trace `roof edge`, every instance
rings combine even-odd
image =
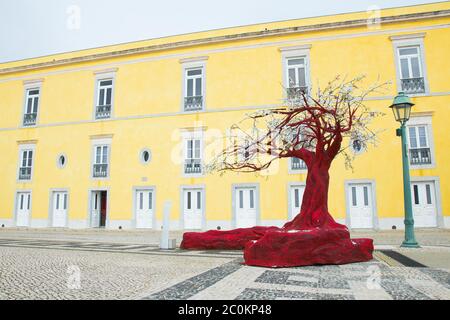
[[[39,69],[44,68],[91,61],[118,57],[151,52],[155,52],[164,50],[182,48],[200,45],[241,40],[245,40],[271,36],[292,34],[332,29],[352,28],[367,25],[370,19],[357,19],[344,21],[317,24],[268,30],[247,32],[190,40],[186,40],[163,44],[152,45],[123,50],[119,50],[76,57],[37,63],[0,69],[0,75]],[[414,20],[420,20],[450,16],[450,10],[438,10],[431,11],[389,16],[379,18],[380,24],[386,24]]]

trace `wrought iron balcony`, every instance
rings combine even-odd
[[[38,113],[26,113],[25,115],[24,113],[23,125],[26,126],[31,126],[36,124],[37,114]]]
[[[203,107],[203,96],[190,96],[184,98],[184,110],[187,111],[194,111],[201,110]]]
[[[103,119],[110,118],[111,114],[111,105],[100,105],[96,107],[96,113],[95,115],[96,119]]]
[[[108,164],[94,164],[93,177],[96,178],[103,178],[107,177],[108,171]]]
[[[410,164],[412,165],[416,165],[431,164],[431,152],[430,148],[418,148],[416,149],[409,149],[410,160]]]
[[[31,167],[21,167],[19,170],[19,180],[30,180],[31,178]]]
[[[197,174],[202,173],[201,160],[202,159],[188,159],[186,160],[185,161],[184,168],[184,172],[187,174]]]
[[[304,86],[300,86],[296,87],[293,87],[287,88],[287,98],[290,100],[300,99],[302,95],[303,94],[307,94],[308,92],[308,87]]]
[[[406,94],[417,93],[424,93],[425,91],[425,84],[424,79],[425,78],[421,77],[419,78],[415,78],[401,79],[401,81],[402,91],[406,93]]]
[[[303,170],[307,169],[306,163],[302,160],[298,158],[292,157],[291,160],[291,169],[294,170]]]

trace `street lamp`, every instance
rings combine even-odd
[[[404,203],[405,215],[404,223],[405,225],[405,239],[402,244],[401,247],[417,248],[419,247],[414,234],[414,223],[412,209],[411,187],[409,170],[408,149],[405,124],[409,119],[412,105],[414,105],[411,101],[409,97],[402,92],[400,92],[394,99],[393,103],[390,107],[392,110],[396,121],[400,122],[401,126],[396,131],[396,135],[401,137],[402,152],[403,174]]]

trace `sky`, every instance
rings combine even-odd
[[[375,8],[385,8],[437,2],[437,0],[374,0],[370,1],[362,0],[234,0],[166,0],[162,1],[148,0],[0,0],[0,63],[40,56],[133,41],[214,29],[266,22],[359,11],[365,11]]]

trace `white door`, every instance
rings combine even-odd
[[[371,185],[369,184],[350,184],[348,190],[348,202],[350,206],[350,228],[373,228],[373,203]]]
[[[437,227],[437,213],[436,204],[435,187],[434,182],[412,182],[412,200],[414,223],[415,227]]]
[[[247,188],[244,187],[240,188],[235,188],[235,200],[236,224],[236,228],[244,228],[256,226],[257,222],[256,196],[256,188],[250,187]]]
[[[30,220],[31,197],[31,192],[20,192],[18,193],[17,194],[17,204],[16,221],[16,225],[20,227],[21,226],[29,226]]]
[[[297,185],[295,186],[291,186],[290,189],[290,214],[289,218],[291,219],[293,218],[300,213],[305,187],[304,185]]]
[[[184,193],[184,204],[183,208],[184,218],[184,229],[202,229],[203,206],[202,201],[203,193],[202,189],[185,189],[183,193]]]
[[[136,190],[136,228],[152,228],[153,224],[153,190],[145,190]]]
[[[101,204],[101,191],[92,191],[91,204],[91,227],[96,228],[100,227]]]
[[[68,196],[67,192],[54,192],[53,195],[53,213],[52,226],[55,227],[66,227],[67,215]]]

